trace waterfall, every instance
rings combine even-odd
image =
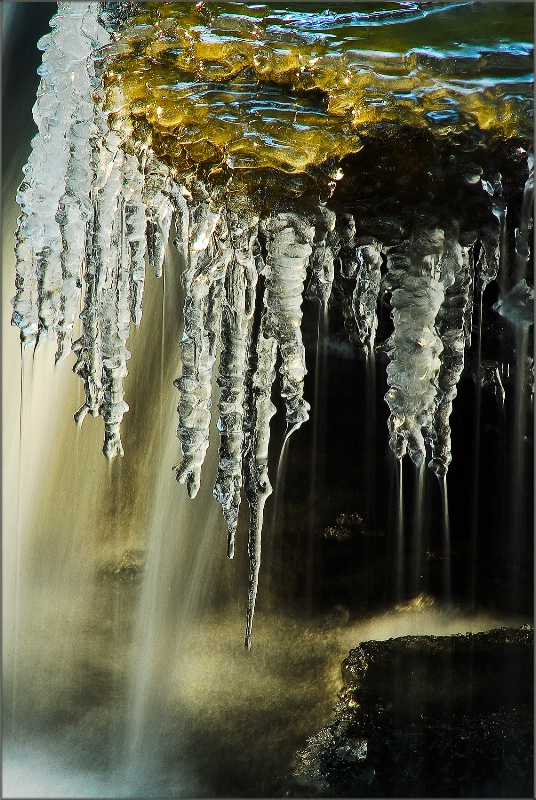
[[[13,323],[4,347],[5,417],[4,457],[14,467],[4,473],[4,555],[6,728],[21,747],[31,714],[33,682],[49,685],[39,701],[43,727],[68,720],[73,696],[86,703],[58,744],[82,753],[84,729],[101,726],[92,741],[94,766],[120,792],[210,792],[189,756],[201,741],[228,752],[218,738],[222,719],[203,703],[244,668],[259,695],[265,681],[286,697],[261,648],[276,652],[276,639],[298,671],[311,638],[323,687],[336,685],[326,651],[341,642],[322,617],[318,642],[311,621],[324,602],[340,620],[362,612],[370,595],[393,606],[433,593],[448,610],[465,593],[465,570],[477,575],[488,514],[481,492],[488,475],[485,448],[488,389],[500,394],[508,433],[511,473],[496,494],[511,530],[506,582],[512,616],[526,610],[530,408],[533,389],[531,223],[534,171],[525,122],[530,49],[524,42],[483,44],[458,56],[413,45],[380,59],[377,27],[423,23],[429,14],[454,13],[458,3],[432,9],[416,4],[365,19],[358,10],[320,14],[247,6],[243,16],[199,4],[139,7],[130,3],[61,2],[39,47],[43,53],[34,119],[37,128],[16,197],[21,216],[10,210],[4,224],[15,235],[14,272],[4,271],[4,317]],[[231,660],[230,675],[213,685],[211,637]],[[357,366],[346,408],[328,399],[342,373]],[[467,441],[473,449],[475,496],[461,509]],[[228,691],[239,709],[232,725],[241,732],[249,719],[236,686]],[[512,76],[489,87],[491,62]],[[165,785],[173,759],[183,766],[171,791]],[[392,504],[384,486],[388,469],[397,469]],[[210,735],[195,724],[197,703],[201,706]],[[512,345],[505,362],[498,359],[499,339]],[[246,622],[243,640],[234,623],[236,609]],[[460,546],[460,519],[464,518],[470,542]],[[13,263],[13,246],[5,236],[4,262]],[[89,634],[82,654],[76,642],[80,628]],[[308,717],[315,720],[327,701],[319,700]],[[240,662],[230,641],[249,650]],[[331,561],[348,572],[330,576]],[[222,766],[213,785],[228,778]],[[390,450],[384,464],[378,442]],[[365,48],[361,28],[373,39]]]

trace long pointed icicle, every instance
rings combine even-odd
[[[248,541],[249,569],[249,578],[245,641],[246,650],[251,648],[251,637],[261,559],[261,537],[265,502],[272,491],[268,473],[268,451],[270,432],[270,421],[276,410],[271,400],[271,390],[275,375],[277,343],[271,336],[266,335],[265,317],[258,333],[253,359],[254,363],[248,378],[250,393],[248,406],[250,416],[247,421],[247,438],[245,460],[245,490],[250,512],[250,519]]]
[[[354,216],[347,212],[342,212],[337,215],[336,224],[333,236],[337,243],[336,248],[337,254],[340,264],[341,274],[346,278],[354,278],[357,272],[359,265],[356,254],[355,238],[356,234],[356,229]]]
[[[171,202],[173,210],[173,218],[176,236],[173,240],[173,245],[180,252],[185,264],[188,259],[189,233],[189,222],[190,224],[188,203],[186,198],[190,197],[190,193],[183,187],[172,181],[169,188],[169,198]]]
[[[124,455],[120,435],[120,427],[124,413],[129,409],[124,401],[123,380],[127,373],[126,363],[130,355],[126,345],[130,322],[130,272],[129,245],[126,237],[125,220],[125,196],[119,195],[113,224],[111,256],[99,304],[100,312],[99,326],[101,331],[103,400],[99,411],[105,425],[105,438],[103,452],[109,460],[117,455]]]
[[[316,222],[313,250],[310,262],[311,276],[311,284],[307,296],[314,296],[318,298],[322,307],[326,308],[331,294],[334,277],[334,261],[333,238],[332,234],[335,228],[336,214],[325,206],[321,204]]]
[[[299,214],[290,212],[279,212],[266,221],[267,257],[265,272],[266,280],[265,305],[267,310],[266,331],[277,340],[282,358],[281,370],[282,387],[281,394],[285,399],[288,431],[295,429],[308,419],[309,404],[303,399],[303,383],[306,372],[304,347],[302,342],[301,329],[303,289],[308,261],[311,254],[314,231],[313,225]]]
[[[146,206],[146,226],[147,248],[149,263],[156,277],[161,277],[171,224],[173,207],[169,195],[171,181],[168,168],[157,159],[151,151],[149,151],[145,163],[145,179],[142,194],[142,198]]]
[[[356,284],[353,294],[352,303],[357,330],[363,345],[369,350],[373,350],[378,321],[376,312],[378,295],[380,290],[382,258],[381,245],[376,239],[365,240],[361,239],[357,244],[356,251],[356,258],[358,265],[356,277]]]
[[[476,269],[475,268],[475,245],[474,241],[466,242],[460,241],[462,248],[462,252],[463,270],[469,274],[469,281],[468,294],[469,298],[473,298],[475,290]],[[465,308],[463,323],[465,347],[467,350],[471,345],[472,337],[473,315],[473,302],[469,302]]]
[[[243,463],[245,379],[251,330],[252,304],[248,294],[255,290],[252,284],[256,269],[253,251],[258,231],[258,217],[253,213],[228,210],[228,221],[233,257],[227,271],[221,332],[222,344],[218,381],[220,391],[218,428],[220,433],[219,462],[217,477],[213,493],[216,500],[221,504],[228,527],[228,558],[234,558],[234,539],[239,515]]]
[[[121,194],[118,201],[112,232],[112,256],[109,271],[100,302],[101,316],[100,320],[103,370],[103,401],[99,412],[105,422],[105,441],[103,451],[108,458],[123,454],[120,433],[121,421],[129,406],[124,402],[123,379],[127,374],[127,362],[131,355],[125,344],[129,335],[131,321],[140,324],[145,262],[145,249],[141,240],[145,217],[141,194],[142,177],[136,159],[124,152],[117,160],[117,169],[121,170]]]
[[[500,262],[500,228],[498,224],[484,226],[481,232],[481,244],[480,251],[476,266],[476,286],[479,293],[483,293],[486,287],[489,283],[497,278],[499,272]]]
[[[223,280],[231,255],[226,224],[221,215],[221,208],[212,209],[209,202],[204,201],[192,208],[189,264],[183,276],[186,293],[184,304],[184,331],[181,343],[182,363],[182,374],[174,383],[181,393],[178,406],[179,422],[177,433],[181,443],[182,461],[174,467],[177,479],[180,483],[186,482],[190,498],[195,497],[199,489],[201,469],[208,446],[212,399],[212,375],[216,354],[219,308]],[[218,224],[220,228],[219,238],[215,233]]]
[[[102,293],[109,280],[109,273],[114,255],[112,251],[112,234],[114,222],[117,214],[122,184],[122,172],[121,167],[123,155],[119,148],[119,139],[115,133],[109,132],[94,155],[96,170],[92,193],[94,210],[92,227],[88,244],[88,254],[85,278],[86,291],[84,308],[80,316],[82,323],[82,334],[79,340],[73,344],[73,349],[77,356],[77,361],[73,369],[83,379],[85,390],[85,402],[75,414],[76,423],[80,425],[87,413],[98,416],[103,397],[103,378],[101,309]]]
[[[525,279],[527,266],[530,256],[530,244],[529,231],[532,219],[531,212],[534,200],[534,158],[532,154],[528,155],[528,164],[529,174],[525,184],[520,214],[519,226],[516,232],[515,248],[516,254],[516,258],[514,278],[514,285]]]
[[[451,449],[451,434],[449,420],[452,410],[453,401],[457,393],[457,386],[463,370],[466,334],[464,326],[468,307],[471,303],[470,291],[472,282],[471,265],[468,255],[468,248],[462,248],[455,238],[449,238],[446,243],[445,250],[440,265],[442,281],[445,287],[445,296],[436,318],[436,327],[443,345],[443,349],[440,355],[441,365],[437,379],[438,393],[432,428],[432,458],[429,465],[438,477],[445,476],[452,458]]]
[[[353,215],[347,212],[342,212],[337,215],[335,228],[331,235],[332,247],[339,265],[340,276],[342,277],[344,290],[339,289],[338,298],[343,316],[345,326],[350,342],[359,347],[363,344],[361,336],[356,324],[356,318],[352,293],[350,291],[351,284],[346,284],[346,281],[354,281],[358,272],[360,264],[356,252],[356,227]]]
[[[125,205],[125,218],[126,236],[129,250],[128,257],[130,268],[130,279],[129,296],[130,318],[135,325],[139,325],[141,321],[143,297],[143,292],[145,284],[145,265],[146,243],[145,232],[146,228],[145,205],[142,198],[143,182],[143,177],[133,156],[126,155],[124,166],[124,182],[129,191],[128,199]]]
[[[388,390],[385,398],[391,412],[388,423],[390,434],[390,445],[397,458],[401,458],[407,451],[416,465],[420,467],[426,455],[424,434],[430,430],[436,394],[436,380],[440,365],[439,356],[442,350],[442,343],[435,328],[436,316],[444,297],[443,284],[439,279],[437,265],[443,250],[443,230],[419,230],[407,244],[392,249],[388,255],[388,272],[385,283],[393,291],[391,300],[394,330],[386,348],[391,360],[387,368]]]

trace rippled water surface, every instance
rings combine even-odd
[[[328,11],[270,5],[215,4],[196,6],[180,3],[148,4],[132,26],[106,51],[112,56],[106,71],[107,106],[119,131],[131,131],[135,142],[151,137],[156,151],[180,172],[191,170],[195,164],[244,170],[269,167],[297,173],[334,156],[340,158],[360,149],[360,134],[383,122],[423,126],[449,134],[477,125],[487,131],[532,136],[532,47],[533,7],[526,3],[393,4],[382,7],[335,5]]]

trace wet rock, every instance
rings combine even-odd
[[[384,641],[365,641],[352,650],[342,666],[343,686],[332,722],[308,740],[307,749],[298,754],[289,796],[408,797],[532,797],[533,775],[533,628],[525,626],[515,629],[502,628],[482,633],[448,636],[410,636]]]

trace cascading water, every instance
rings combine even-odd
[[[491,324],[514,343],[514,356],[504,358],[512,376],[502,389],[512,450],[510,485],[501,495],[512,521],[504,614],[527,615],[530,583],[526,570],[530,462],[524,442],[532,383],[530,230],[533,177],[529,127],[531,50],[525,8],[517,3],[506,38],[495,40],[491,10],[464,5],[388,4],[389,8],[318,11],[246,4],[61,3],[40,46],[44,53],[34,117],[38,129],[19,189],[13,324],[20,329],[21,357],[6,369],[10,384],[20,366],[20,437],[3,445],[18,468],[5,486],[17,502],[4,508],[7,562],[6,723],[16,762],[35,700],[30,683],[37,678],[48,688],[39,700],[41,732],[60,719],[60,741],[73,755],[73,768],[84,762],[84,740],[89,739],[100,782],[94,793],[153,796],[270,791],[302,739],[330,708],[326,688],[336,686],[333,669],[348,642],[339,630],[360,614],[428,592],[448,604],[473,602],[472,613],[487,605],[474,589],[484,546],[481,501],[466,515],[460,509],[464,438],[464,373],[476,376],[476,422],[485,416],[480,393],[499,372],[498,345],[491,355],[480,326]],[[263,729],[224,678],[216,654],[231,658],[229,672],[252,685],[250,699],[269,685],[282,703],[288,693],[271,661],[279,626],[288,639],[281,647],[298,669],[319,677],[319,697],[285,744],[275,744],[259,773],[260,748],[247,767],[217,740],[227,710],[235,731]],[[380,456],[386,435],[397,472],[394,510],[382,501],[387,473]],[[247,663],[227,650],[245,596]],[[465,14],[474,14],[482,37],[454,46],[448,36]],[[103,419],[105,459],[94,451],[99,431],[87,422],[76,432],[62,426],[70,407],[79,426],[87,415]],[[473,541],[456,576],[456,528],[463,519]],[[214,685],[224,687],[231,700],[210,712],[195,690],[212,698]],[[261,559],[267,557],[267,612],[252,626],[263,591]],[[479,430],[475,431],[475,480],[481,488],[484,478]],[[219,757],[208,781],[200,779],[208,758],[202,747],[216,747]],[[172,402],[171,384],[179,390],[177,435],[182,453],[177,461]],[[447,26],[440,42],[424,23],[438,13]],[[284,730],[290,715],[268,701],[267,712]],[[71,350],[84,395],[68,379]],[[45,639],[50,624],[63,633],[57,649]],[[51,452],[46,488],[36,469]],[[172,467],[193,503],[169,480]],[[84,654],[76,648],[79,629],[88,633]],[[296,689],[289,707],[302,709]],[[381,37],[392,29],[389,53]],[[426,481],[426,464],[439,478]],[[325,604],[334,608],[326,628]]]

